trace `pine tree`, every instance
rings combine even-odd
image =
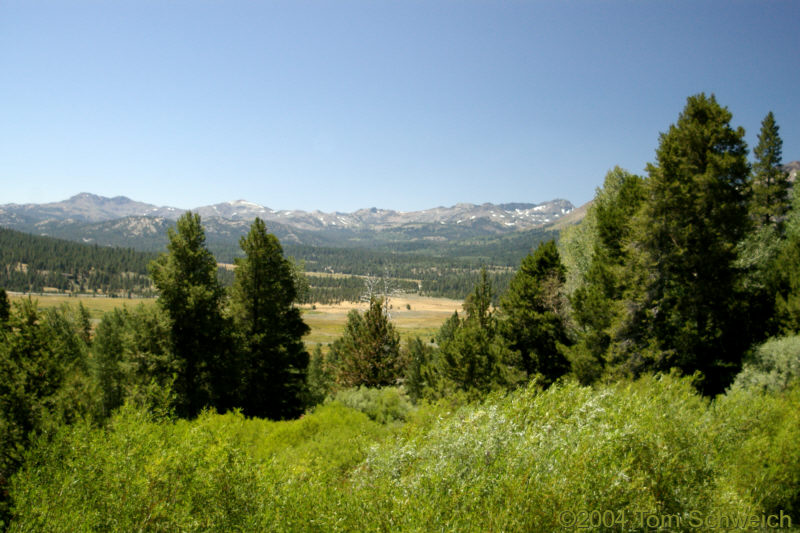
[[[779,242],[777,254],[773,261],[769,265],[770,277],[768,281],[768,292],[773,298],[774,315],[771,323],[770,333],[789,335],[800,333],[800,189],[795,188],[792,193],[792,204],[785,221],[785,237]]]
[[[495,324],[492,308],[492,301],[494,297],[494,291],[491,283],[488,277],[488,273],[485,267],[481,269],[479,282],[475,286],[473,290],[464,301],[463,308],[466,314],[466,320],[477,323],[480,328],[486,329],[493,328]]]
[[[206,247],[204,234],[199,215],[187,212],[178,219],[176,229],[168,228],[168,251],[150,264],[153,281],[159,291],[158,304],[170,318],[172,352],[180,365],[174,386],[178,404],[177,408],[178,414],[188,417],[195,416],[206,406],[229,407],[229,401],[224,398],[229,381],[230,371],[222,308],[224,292],[216,276],[217,264],[213,256]]]
[[[332,344],[328,359],[334,367],[337,384],[346,387],[353,387],[362,385],[376,387],[396,384],[404,374],[404,363],[401,356],[399,336],[386,313],[382,300],[373,298],[370,302],[367,311],[363,314],[355,310],[350,311],[343,335]]]
[[[503,333],[513,350],[519,351],[524,369],[529,376],[540,375],[544,384],[549,384],[569,370],[569,364],[563,353],[565,347],[569,342],[564,317],[563,287],[566,279],[564,267],[561,263],[555,242],[551,240],[539,245],[533,254],[529,254],[523,259],[519,270],[511,281],[509,288],[501,300],[501,308],[504,314]]]
[[[326,358],[323,354],[321,346],[318,343],[309,357],[309,362],[306,377],[306,389],[304,402],[307,407],[311,407],[322,403],[325,399],[332,391],[334,383],[334,378],[329,370]]]
[[[745,189],[749,172],[743,129],[730,127],[731,113],[712,97],[701,94],[689,98],[677,122],[661,135],[656,164],[649,164],[648,197],[638,223],[635,247],[643,252],[636,269],[643,273],[646,290],[634,318],[639,327],[644,326],[643,339],[651,346],[650,357],[655,354],[654,367],[661,369],[677,367],[686,374],[701,373],[700,389],[709,394],[721,392],[739,368],[743,352],[750,343],[739,334],[746,330],[739,321],[745,320],[738,314],[736,289],[737,272],[734,266],[737,244],[748,230]]]
[[[293,265],[283,257],[283,252],[277,237],[267,232],[264,222],[256,217],[248,234],[239,240],[246,257],[236,259],[235,281],[231,293],[231,315],[241,346],[238,364],[240,387],[239,404],[246,415],[282,419],[293,417],[302,413],[304,392],[309,356],[301,339],[309,330],[294,303],[297,295]]]
[[[519,363],[515,355],[499,332],[498,322],[491,305],[494,293],[485,268],[481,272],[480,280],[463,304],[466,318],[460,320],[456,314],[443,326],[439,336],[441,342],[438,359],[439,372],[445,381],[444,385],[477,397],[490,391],[516,384],[521,378],[519,371],[515,372],[512,367]]]
[[[789,208],[789,190],[791,186],[788,177],[788,173],[782,170],[782,140],[779,135],[779,128],[775,121],[774,114],[770,111],[763,120],[754,153],[755,158],[751,188],[750,213],[757,226],[766,226],[782,220]]]
[[[413,402],[417,402],[435,389],[436,385],[436,377],[432,367],[433,365],[433,348],[425,343],[418,337],[408,339],[406,346],[406,357],[407,365],[404,384],[406,391]]]
[[[572,316],[576,325],[578,340],[568,353],[573,372],[583,384],[591,383],[599,377],[609,363],[613,366],[617,363],[612,356],[612,344],[625,341],[619,328],[625,316],[625,299],[631,297],[630,291],[638,289],[625,268],[630,259],[629,247],[634,216],[640,208],[645,196],[644,180],[618,167],[607,173],[603,187],[598,190],[586,218],[590,221],[587,242],[591,255],[583,277],[571,296]]]
[[[10,315],[10,303],[5,289],[0,288],[0,329],[8,322]]]

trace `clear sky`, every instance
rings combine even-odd
[[[590,200],[608,170],[617,164],[639,174],[653,158],[660,133],[676,120],[689,94],[712,93],[733,112],[733,125],[745,127],[751,149],[765,114],[773,110],[784,141],[784,162],[800,158],[800,1],[607,0],[577,1],[403,0],[215,0],[0,0],[0,204],[59,201],[82,191],[186,208],[242,198],[278,209],[348,211],[371,206],[408,211],[461,202],[537,202],[563,197],[578,205]]]

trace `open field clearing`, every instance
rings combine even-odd
[[[403,295],[391,299],[391,317],[402,339],[417,336],[429,340],[438,330],[444,321],[456,311],[460,311],[462,302],[458,300],[424,297],[413,295]],[[311,328],[311,333],[303,339],[310,345],[319,344],[329,344],[341,335],[346,321],[348,312],[353,309],[364,311],[367,307],[367,303],[339,303],[341,304],[323,305],[317,304],[313,310],[310,306],[303,306],[303,318]]]
[[[403,295],[391,299],[391,313],[392,319],[402,339],[417,336],[429,340],[436,333],[443,322],[455,311],[460,311],[462,301],[449,299],[425,297],[414,295]],[[311,328],[311,333],[304,338],[305,342],[311,346],[318,344],[328,345],[341,335],[346,321],[348,312],[353,309],[366,310],[367,303],[347,303],[327,305],[316,304],[313,309],[311,305],[303,305],[303,318]],[[123,306],[134,307],[140,304],[151,305],[155,303],[155,298],[116,298],[43,294],[31,296],[38,302],[39,308],[57,307],[65,303],[72,305],[84,304],[95,324],[101,319],[104,313]],[[9,293],[11,302],[19,301],[29,296],[13,293]]]
[[[99,321],[103,314],[116,308],[125,305],[129,307],[134,307],[140,304],[151,305],[155,302],[155,298],[112,298],[100,296],[96,297],[87,295],[73,296],[62,294],[36,294],[29,297],[38,301],[39,308],[59,307],[64,303],[77,306],[81,302],[90,313],[90,317]],[[27,299],[29,295],[25,295],[18,293],[9,293],[9,298],[12,303]]]

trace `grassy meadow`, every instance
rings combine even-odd
[[[443,298],[434,298],[415,295],[403,295],[391,299],[391,317],[403,341],[410,337],[419,336],[424,340],[429,340],[438,330],[444,321],[456,311],[461,311],[461,301]],[[366,303],[347,303],[340,304],[304,306],[303,317],[311,329],[311,333],[303,339],[311,346],[318,344],[328,345],[341,335],[349,313],[353,308],[363,312],[368,308]]]
[[[413,295],[401,295],[391,300],[391,313],[392,319],[403,341],[407,338],[417,336],[429,340],[436,333],[443,322],[455,311],[461,311],[461,301],[443,298],[436,298]],[[311,329],[311,333],[303,338],[310,349],[317,344],[328,345],[341,335],[350,309],[366,310],[367,303],[347,303],[324,305],[319,304],[303,306],[303,318]],[[60,294],[44,294],[32,296],[41,308],[58,307],[66,303],[77,306],[80,302],[87,309],[94,323],[98,323],[104,313],[123,306],[154,305],[155,298],[119,298],[95,297],[87,295],[71,296]],[[29,296],[13,293],[8,296],[12,302],[19,301]]]
[[[38,301],[38,306],[42,309],[54,307],[59,307],[64,304],[77,306],[80,302],[87,309],[92,319],[98,322],[105,313],[111,311],[115,308],[126,305],[130,307],[138,306],[140,304],[151,305],[155,303],[155,298],[111,298],[103,296],[97,296],[83,295],[73,296],[62,294],[47,294],[25,295],[18,293],[9,293],[9,299],[12,304],[28,298]]]

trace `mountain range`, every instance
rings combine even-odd
[[[451,206],[408,212],[374,208],[361,209],[351,213],[291,210],[276,210],[251,202],[240,200],[199,207],[191,210],[201,216],[210,246],[218,250],[238,247],[238,238],[247,233],[251,221],[259,216],[267,223],[269,230],[285,242],[318,246],[373,246],[378,244],[422,241],[428,243],[482,237],[492,237],[542,228],[573,211],[574,207],[568,200],[557,199],[541,203],[474,204],[462,203]],[[186,210],[174,207],[158,206],[136,201],[123,196],[109,198],[82,192],[64,201],[41,204],[0,204],[0,226],[31,233],[102,245],[124,246],[142,250],[161,250],[166,242],[166,231]]]
[[[251,221],[258,216],[268,222],[275,222],[306,230],[330,228],[363,229],[385,229],[409,224],[426,223],[459,224],[470,220],[483,219],[496,223],[505,228],[528,229],[546,224],[571,211],[575,207],[566,200],[558,199],[538,204],[524,203],[495,204],[485,203],[481,205],[462,203],[449,207],[438,207],[420,211],[404,212],[377,208],[361,209],[352,213],[291,210],[276,210],[243,200],[232,201],[190,209],[205,218],[219,218],[235,221]],[[81,193],[63,201],[43,204],[12,204],[0,205],[0,225],[6,226],[55,220],[91,223],[104,222],[127,217],[146,217],[176,220],[187,210],[171,207],[161,207],[132,200],[123,196],[109,198],[87,193]]]

